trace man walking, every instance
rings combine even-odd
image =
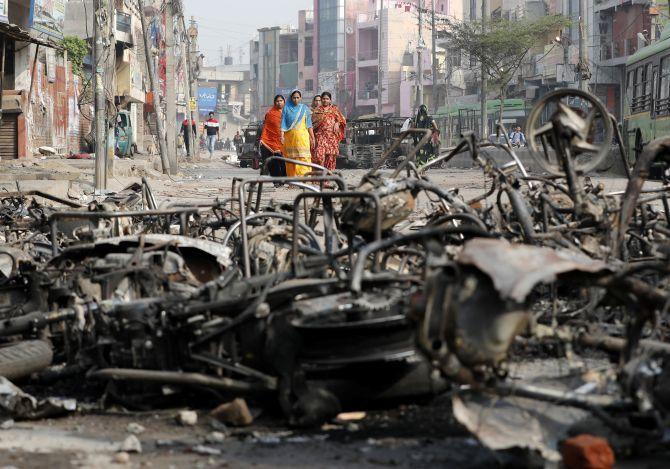
[[[187,155],[189,158],[194,156],[193,148],[191,146],[190,142],[192,134],[194,136],[198,135],[197,134],[197,130],[195,120],[191,120],[191,124],[189,127],[189,120],[187,117],[182,123],[182,125],[180,133],[183,137],[187,153]]]
[[[214,113],[210,111],[209,115],[209,119],[204,124],[206,132],[207,138],[207,147],[210,155],[210,159],[212,158],[215,149],[215,145],[218,139],[219,135],[220,128],[219,123],[214,117]]]

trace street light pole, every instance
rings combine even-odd
[[[418,33],[417,56],[417,60],[416,85],[417,91],[416,104],[417,110],[423,103],[423,63],[422,50],[424,45],[423,34],[423,18],[424,0],[419,0],[419,10],[418,14],[419,18],[418,23]]]
[[[482,62],[481,67],[481,78],[480,101],[480,137],[483,139],[487,139],[488,135],[488,123],[487,100],[487,96],[488,88],[485,65]],[[488,0],[482,0],[482,9],[481,7],[482,15],[482,31],[486,33],[486,25],[488,18],[488,12],[489,8],[488,4]]]
[[[586,19],[585,17],[588,13],[586,0],[579,0],[579,63],[578,67],[579,79],[579,89],[583,91],[588,91],[588,75],[586,72],[588,69],[588,58],[586,46]]]
[[[107,188],[107,173],[106,169],[107,157],[106,132],[106,102],[103,79],[104,65],[103,60],[105,23],[107,19],[103,0],[94,0],[94,58],[93,62],[94,84],[94,91],[95,99],[94,103],[95,121],[95,193],[98,195],[102,194]]]

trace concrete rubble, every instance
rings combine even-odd
[[[302,178],[251,177],[233,181],[232,192],[201,204],[178,202],[159,204],[147,179],[101,198],[71,188],[63,195],[21,190],[0,194],[0,335],[5,347],[0,349],[0,401],[3,419],[27,420],[75,410],[71,401],[53,395],[42,401],[25,393],[9,379],[47,393],[54,383],[67,384],[68,392],[101,408],[208,407],[210,418],[237,428],[253,424],[257,410],[278,409],[290,428],[314,428],[331,421],[356,426],[369,416],[361,409],[427,399],[449,391],[452,417],[483,445],[498,452],[520,447],[549,462],[586,457],[592,445],[608,463],[608,441],[577,439],[576,427],[595,418],[608,435],[624,435],[609,451],[622,456],[641,444],[650,452],[665,450],[670,413],[670,378],[667,306],[670,300],[670,187],[667,179],[655,190],[643,187],[651,166],[670,162],[670,138],[650,142],[631,170],[625,192],[608,193],[588,175],[609,153],[609,145],[597,146],[588,125],[599,119],[607,136],[613,124],[593,96],[586,95],[593,106],[582,120],[560,105],[529,137],[531,153],[544,173],[529,174],[508,145],[478,143],[472,134],[419,169],[414,154],[431,135],[426,131],[417,146],[387,169],[383,159],[356,184],[347,184],[341,175],[313,165],[312,174]],[[431,168],[458,157],[468,156],[487,176],[487,192],[471,199],[431,181]],[[303,190],[290,204],[262,204],[262,194],[276,182]],[[216,457],[229,432],[224,426],[189,448],[194,453]],[[140,453],[144,423],[131,425],[119,451]],[[176,419],[183,426],[202,426],[195,411],[181,411]],[[503,165],[486,154],[492,147],[510,156]],[[131,457],[118,452],[115,461],[124,465]],[[551,359],[565,364],[552,372]]]

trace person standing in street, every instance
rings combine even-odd
[[[331,93],[326,91],[321,94],[321,105],[314,111],[313,118],[314,132],[316,139],[316,147],[313,162],[325,167],[331,171],[336,169],[337,158],[339,155],[339,142],[343,140],[345,136],[346,120],[336,105],[332,104],[332,98]]]
[[[190,142],[192,136],[197,136],[197,129],[195,120],[191,120],[191,125],[189,129],[189,120],[187,117],[182,123],[180,133],[183,137],[188,157],[193,157],[194,153],[192,150]]]
[[[264,172],[266,159],[275,156],[282,156],[281,126],[282,122],[282,111],[285,105],[285,99],[281,94],[274,97],[274,105],[265,115],[260,142],[261,164],[261,173]],[[283,161],[271,161],[269,168],[270,175],[277,177],[286,176],[286,169]]]
[[[526,139],[524,134],[520,125],[517,125],[514,129],[509,136],[511,146],[518,148],[526,145]]]
[[[433,118],[428,114],[426,105],[420,105],[417,115],[414,121],[414,128],[421,129],[430,129],[433,136],[436,132],[439,136],[439,130]],[[417,164],[424,164],[432,158],[434,154],[434,147],[432,140],[428,142],[421,148],[420,148],[417,154]],[[424,135],[417,134],[413,135],[414,144],[417,145]]]
[[[240,133],[241,132],[237,131],[233,139],[233,143],[235,147],[235,149],[238,155],[241,155],[241,150],[243,142],[243,138]]]
[[[319,95],[315,95],[312,100],[311,109],[313,113],[322,103],[322,97]]]
[[[220,130],[219,122],[214,117],[214,113],[210,111],[209,115],[209,119],[204,123],[205,127],[207,142],[207,146],[210,156],[210,160],[213,156],[214,152],[216,143],[218,139]]]
[[[285,106],[282,112],[281,137],[283,143],[284,157],[294,160],[311,163],[311,150],[315,145],[315,140],[312,126],[311,111],[305,104],[301,103],[302,95],[300,91],[296,89],[290,94],[290,100]],[[290,163],[286,163],[286,171],[288,177],[304,176],[311,171],[311,167],[303,165]]]

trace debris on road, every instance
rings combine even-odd
[[[612,136],[613,121],[593,94],[564,89],[544,97],[530,115],[529,148],[545,173],[529,175],[510,146],[478,142],[473,134],[464,134],[461,142],[418,170],[415,153],[431,132],[412,128],[398,138],[417,136],[419,143],[403,158],[393,158],[397,168],[384,168],[389,151],[357,185],[347,185],[342,176],[313,164],[311,174],[298,178],[261,176],[234,180],[231,196],[201,204],[177,203],[159,205],[147,181],[83,204],[42,193],[4,193],[0,197],[0,339],[0,368],[7,377],[26,380],[42,390],[46,384],[74,379],[79,389],[114,404],[134,409],[192,402],[195,394],[210,408],[213,419],[235,426],[249,426],[255,420],[247,404],[278,405],[290,426],[315,427],[334,419],[354,433],[366,423],[366,406],[430,397],[451,390],[454,418],[491,449],[528,448],[550,461],[584,459],[596,443],[565,439],[573,427],[588,417],[598,418],[609,430],[641,438],[648,447],[661,447],[670,422],[667,306],[670,301],[670,186],[665,179],[659,189],[644,188],[650,165],[670,162],[670,138],[646,144],[622,193],[607,193],[588,176],[608,152],[593,138],[597,128]],[[465,152],[487,177],[487,191],[470,200],[430,180],[430,168]],[[40,418],[74,410],[74,403],[53,398],[39,401],[4,379],[0,384],[0,401],[8,418]],[[581,373],[516,373],[533,359],[547,354]],[[262,204],[264,189],[282,183],[301,190],[292,203]],[[122,451],[141,452],[140,425],[130,427]],[[594,379],[586,364],[594,353],[610,358]],[[197,412],[183,410],[176,419],[182,426],[196,426]],[[510,162],[502,164],[487,154],[492,147],[505,152]],[[580,118],[567,103],[576,95],[585,107]],[[192,452],[217,456],[219,449],[194,445]],[[207,444],[219,443],[219,434],[206,438]]]

